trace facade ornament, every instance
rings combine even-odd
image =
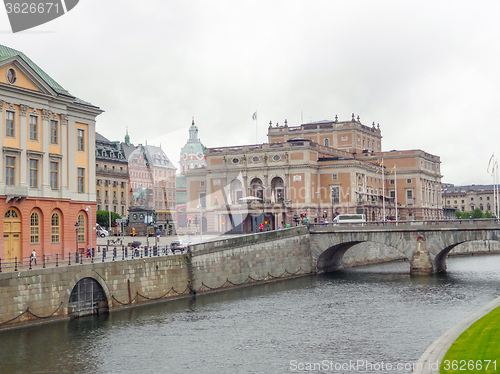
[[[0,99],[0,109],[3,109],[3,105],[7,102],[5,101]]]
[[[335,115],[335,123],[338,123],[338,117],[339,116]]]
[[[49,120],[50,117],[52,113],[50,110],[46,109],[42,109],[42,116],[43,120]]]
[[[269,128],[273,127],[272,126],[272,121],[270,121],[269,124]]]
[[[279,127],[278,122],[276,123],[276,127]]]
[[[37,116],[39,115],[36,108],[32,108],[34,109],[30,112],[29,113],[30,115]]]
[[[285,118],[285,125],[283,126],[288,127],[287,121]]]
[[[378,122],[377,127],[377,129],[380,130],[380,126]]]
[[[285,155],[285,161],[288,162],[288,158],[289,158],[288,152],[285,152],[284,157]]]
[[[24,104],[20,104],[20,116],[25,117],[26,117],[26,112],[28,111],[29,107],[29,106]]]
[[[62,125],[67,125],[68,123],[68,115],[66,114],[60,114],[61,122]]]
[[[223,163],[226,164],[227,162],[226,156],[224,154],[223,159]]]
[[[358,114],[357,118],[357,122],[360,123],[360,118]]]
[[[15,109],[12,103],[10,103],[8,107],[5,109],[11,111],[15,111]]]
[[[372,128],[375,129],[375,123],[373,121],[372,126]]]
[[[352,122],[355,122],[355,116],[353,112],[352,115]]]

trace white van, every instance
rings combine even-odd
[[[333,224],[337,224],[352,223],[366,223],[366,216],[363,214],[343,214],[336,216],[333,221]]]
[[[97,236],[103,238],[108,236],[109,235],[108,231],[103,228],[98,224],[96,224],[96,232]]]

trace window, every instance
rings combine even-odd
[[[332,180],[337,180],[338,178],[338,174],[332,174]]]
[[[80,151],[85,151],[84,132],[84,130],[82,129],[78,129],[77,132],[77,150]]]
[[[121,206],[121,214],[123,218],[124,215],[124,206]]]
[[[115,204],[113,208],[114,213],[117,213],[117,207]]]
[[[51,144],[58,144],[58,122],[53,120],[51,120],[50,123],[50,140]]]
[[[339,203],[340,201],[339,187],[332,187],[331,189],[332,203]]]
[[[201,187],[205,186],[205,181],[200,181],[200,186],[203,186]]]
[[[124,193],[125,192],[121,191],[121,199],[124,199]]]
[[[78,168],[77,171],[77,187],[78,193],[84,193],[85,191],[85,173],[84,175],[85,169],[83,168]]]
[[[395,196],[395,190],[391,190],[390,192],[390,196],[391,198],[395,198],[396,194]]]
[[[100,196],[100,190],[97,190],[96,193],[97,198],[101,197]]]
[[[411,190],[406,190],[406,203],[409,204],[413,204],[413,190],[409,189]]]
[[[31,215],[30,220],[30,243],[33,244],[38,244],[39,242],[39,215],[35,212],[34,211]]]
[[[56,162],[50,162],[50,183],[51,189],[56,190],[58,189],[58,163]]]
[[[9,186],[13,186],[15,183],[15,177],[14,179],[15,173],[15,157],[11,157],[7,156],[6,159],[6,185]]]
[[[77,242],[80,243],[85,243],[85,218],[83,214],[79,214],[78,217],[77,221],[78,223],[77,238]]]
[[[395,180],[391,179],[390,182],[391,185],[394,185],[395,184]]]
[[[109,193],[107,189],[105,192],[105,197],[108,198],[108,195]]]
[[[116,199],[116,191],[113,191],[113,198]]]
[[[471,201],[475,200],[473,199],[475,198],[471,197]]]
[[[51,243],[59,243],[59,238],[60,238],[59,234],[60,230],[60,225],[59,216],[57,213],[53,213],[51,219]]]
[[[30,167],[30,188],[37,188],[38,186],[38,160],[30,159],[29,163]]]
[[[324,145],[325,147],[329,147],[329,140],[330,139],[326,138],[324,140]]]
[[[9,137],[15,137],[15,129],[14,116],[14,112],[8,111],[6,111],[6,136]]]
[[[200,196],[200,203],[203,209],[206,208],[206,195],[205,193],[201,193]]]
[[[30,122],[29,129],[29,136],[30,140],[38,140],[38,117],[36,116],[31,116],[33,115],[29,116],[29,124]]]
[[[406,183],[407,181],[407,184],[411,184],[412,183],[412,179],[407,179]]]

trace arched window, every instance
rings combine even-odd
[[[79,213],[77,223],[78,221],[78,232],[77,239],[78,243],[85,243],[85,218],[83,214],[80,214]]]
[[[39,244],[40,241],[39,236],[40,229],[39,226],[39,217],[38,213],[34,212],[31,214],[30,221],[30,243],[33,244]]]
[[[53,213],[51,219],[51,243],[59,243],[60,241],[60,223],[59,214],[57,213]]]
[[[324,146],[329,147],[329,140],[330,139],[326,138],[324,140]]]

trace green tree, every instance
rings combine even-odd
[[[96,220],[99,225],[103,227],[108,227],[109,225],[109,211],[99,210],[96,213]],[[115,224],[116,219],[120,219],[121,217],[120,215],[114,212],[111,212],[111,226],[113,227]]]
[[[462,212],[460,210],[456,210],[455,213],[457,219],[463,218],[462,217]]]
[[[478,207],[477,207],[472,211],[471,216],[474,219],[478,219],[483,218],[483,214],[482,210]]]
[[[493,213],[489,211],[486,211],[484,214],[484,218],[486,218],[491,219],[493,215]]]

